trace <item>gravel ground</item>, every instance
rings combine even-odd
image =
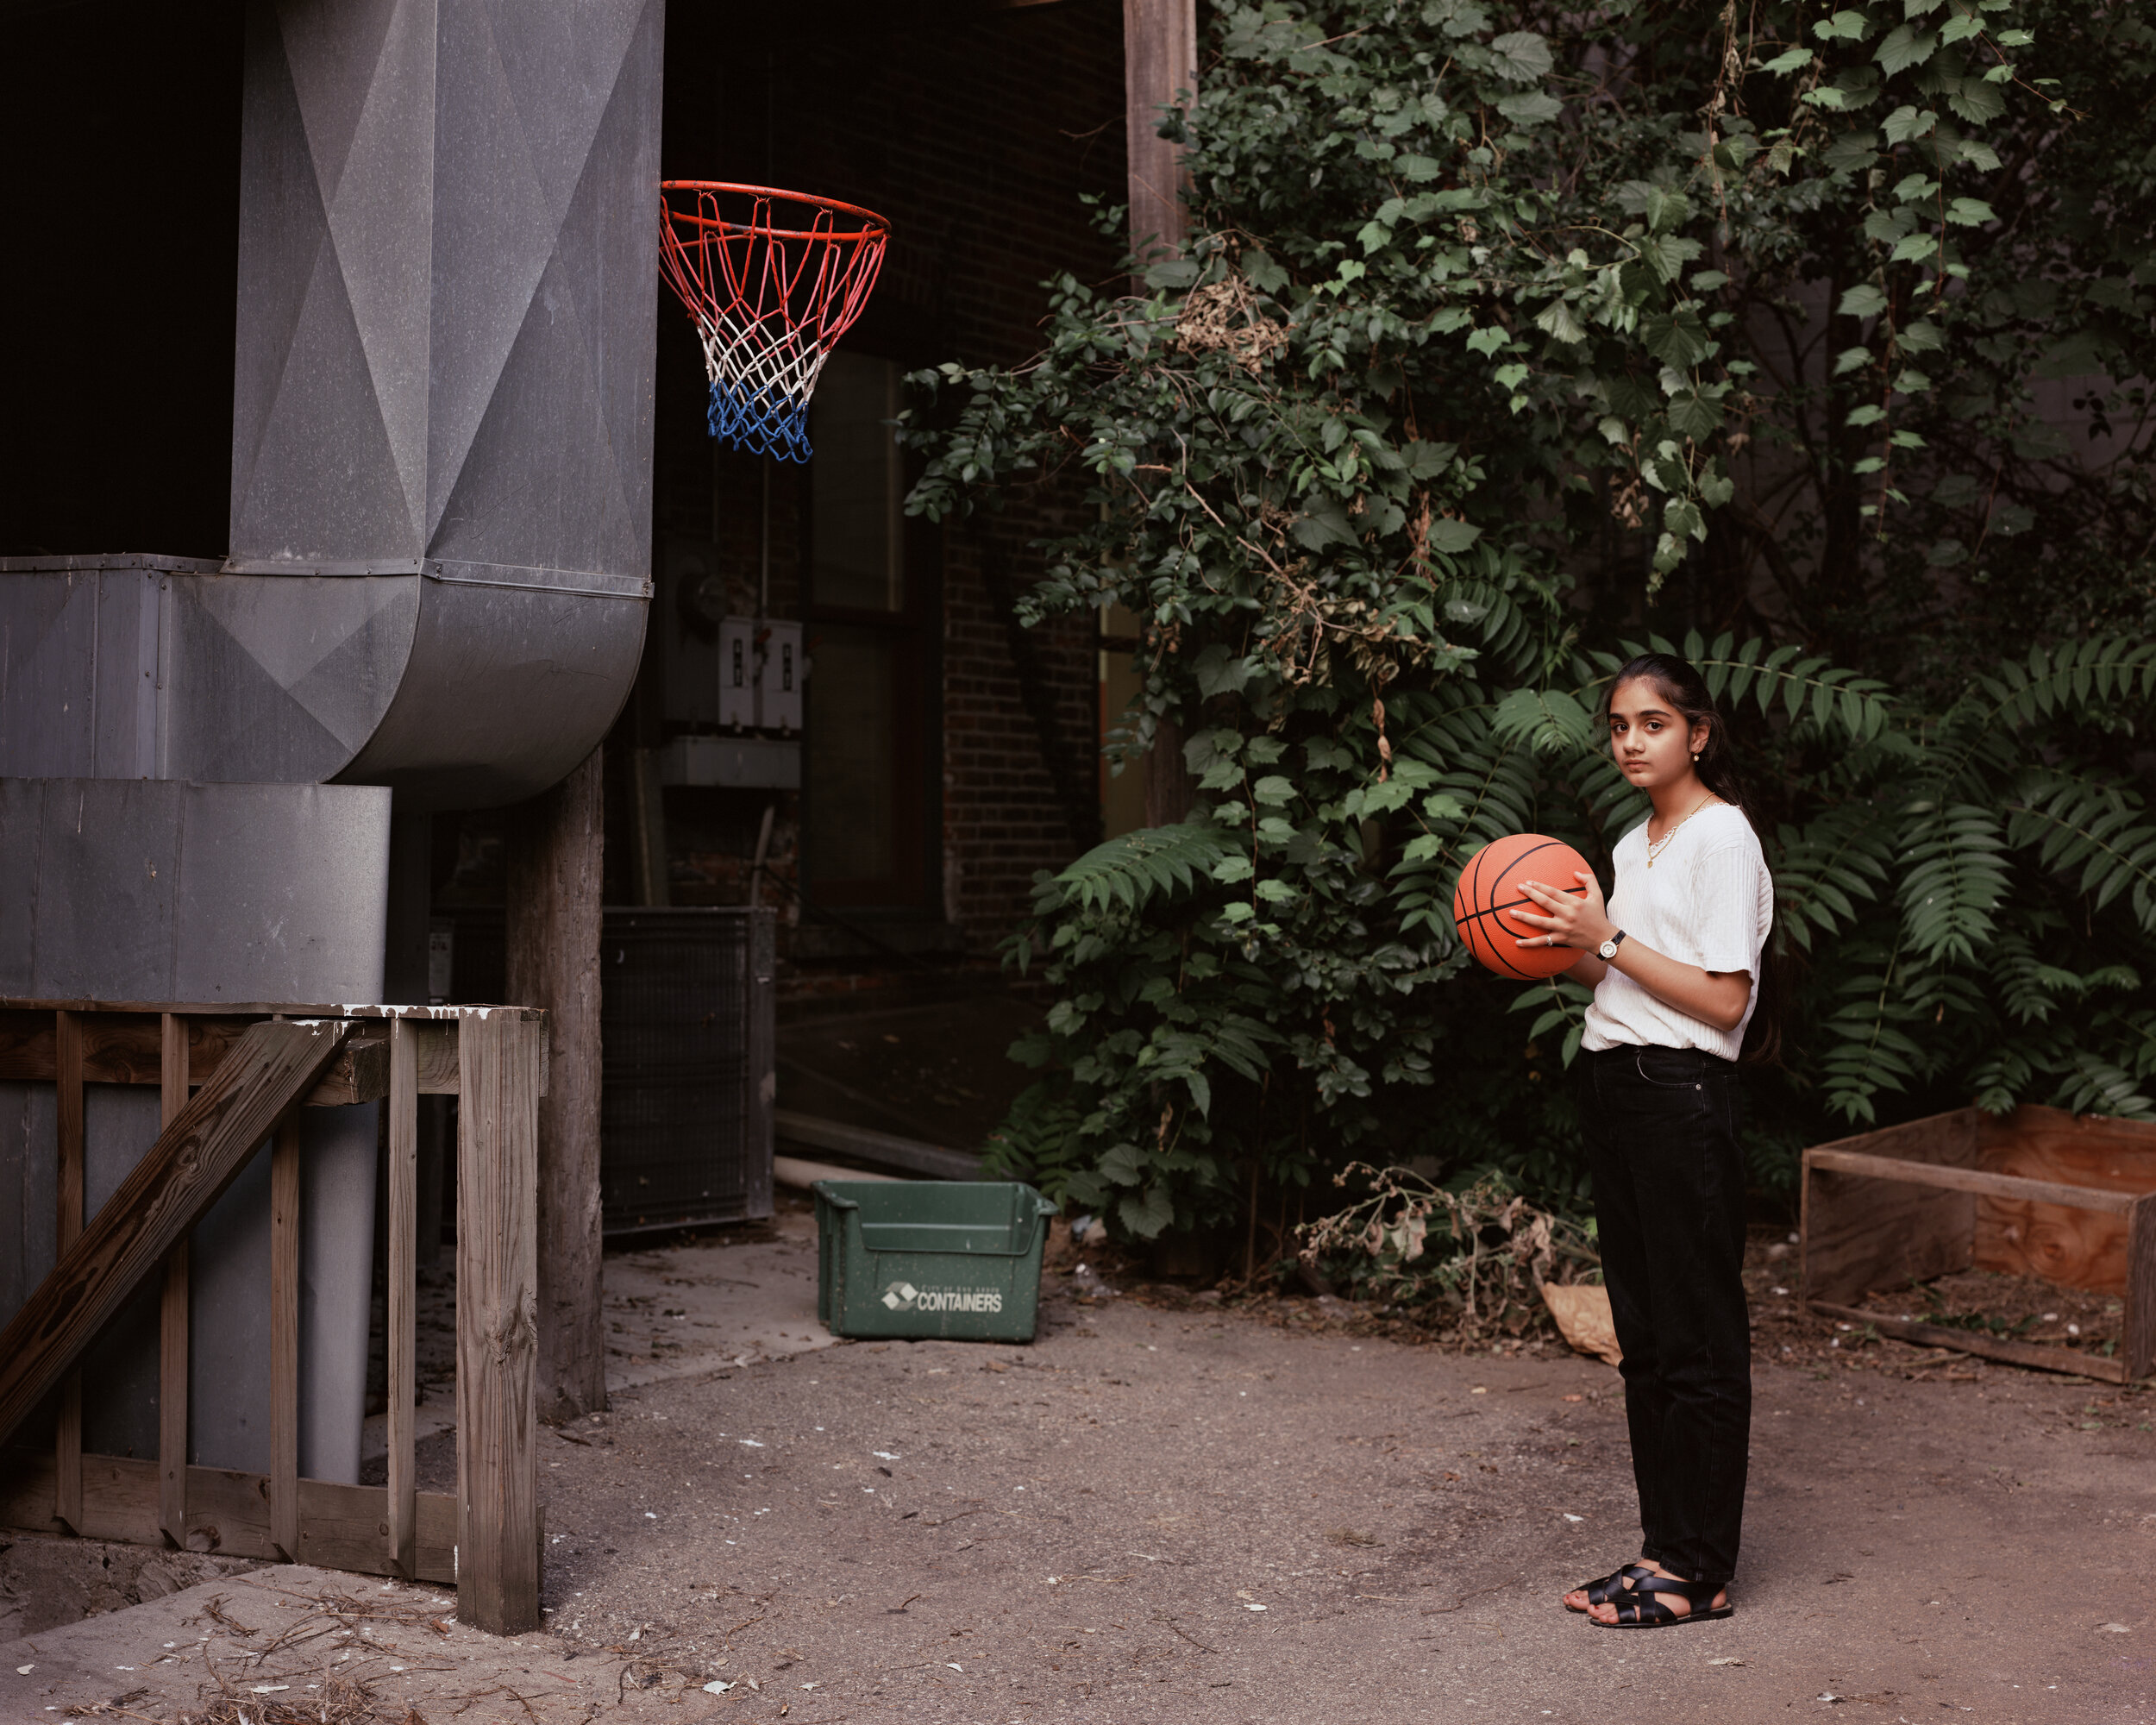
[[[1440,1717],[1759,1719],[1862,1703],[1869,1718],[2094,1721],[2148,1718],[2151,1404],[2145,1396],[1884,1344],[1839,1358],[1832,1327],[1814,1326],[1803,1360],[1763,1341],[1745,1559],[1734,1620],[1648,1635],[1599,1630],[1557,1606],[1561,1591],[1637,1549],[1616,1374],[1564,1352],[1469,1356],[1364,1333],[1308,1302],[1228,1312],[1171,1293],[1106,1297],[1092,1277],[1059,1279],[1038,1345],[856,1344],[628,1396],[576,1446],[548,1440],[549,1624],[573,1643],[661,1650],[682,1672],[732,1684],[705,1716],[825,1721],[1350,1721],[1402,1705],[1435,1706]]]
[[[1413,1707],[1442,1720],[1782,1720],[1846,1707],[1877,1721],[2116,1722],[2153,1719],[2148,1572],[2156,1532],[2156,1402],[2147,1394],[1872,1339],[1796,1312],[1778,1236],[1754,1242],[1757,1403],[1745,1552],[1733,1620],[1645,1634],[1599,1629],[1557,1606],[1561,1591],[1637,1550],[1617,1374],[1544,1341],[1470,1355],[1333,1300],[1269,1299],[1244,1305],[1139,1283],[1113,1262],[1049,1276],[1037,1344],[847,1343],[694,1371],[665,1337],[699,1333],[697,1299],[783,1298],[807,1272],[797,1215],[761,1242],[637,1254],[661,1300],[617,1339],[627,1366],[675,1373],[617,1390],[614,1411],[540,1440],[548,1543],[546,1633],[507,1644],[456,1628],[379,1626],[394,1647],[371,1654],[351,1624],[279,1654],[296,1694],[372,1655],[379,1719],[404,1725],[570,1725],[600,1715],[687,1724],[783,1718],[787,1725],[1350,1722]],[[256,1634],[231,1640],[196,1590],[16,1644],[0,1675],[0,1718],[43,1719],[126,1695],[131,1717],[175,1720],[207,1668],[232,1672],[329,1595],[378,1584],[273,1570],[241,1578]],[[429,1484],[454,1478],[451,1436],[422,1453]],[[771,1317],[770,1347],[805,1344],[798,1318]],[[436,1608],[389,1589],[392,1615]]]

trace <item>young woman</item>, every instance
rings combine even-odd
[[[1682,658],[1658,654],[1634,658],[1615,674],[1607,706],[1611,750],[1626,778],[1648,794],[1653,812],[1614,847],[1614,885],[1607,904],[1594,878],[1519,883],[1541,912],[1518,915],[1545,932],[1520,943],[1571,947],[1582,954],[1569,973],[1595,988],[1575,1076],[1608,1288],[1619,1343],[1643,1536],[1639,1559],[1565,1595],[1564,1604],[1608,1628],[1652,1628],[1727,1615],[1739,1541],[1751,1408],[1749,1323],[1740,1272],[1745,1232],[1737,1063],[1758,1005],[1762,957],[1773,913],[1772,880],[1745,806],[1719,714],[1699,673]]]

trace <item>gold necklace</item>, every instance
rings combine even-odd
[[[1649,869],[1652,868],[1657,858],[1664,851],[1683,825],[1708,804],[1720,800],[1711,790],[1701,800],[1672,827],[1658,841],[1650,839],[1647,847]]]

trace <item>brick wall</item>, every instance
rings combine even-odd
[[[1110,277],[1118,248],[1095,233],[1080,194],[1123,198],[1121,9],[1115,0],[1066,1],[987,13],[909,6],[818,10],[813,32],[741,36],[738,24],[676,9],[669,21],[665,172],[668,177],[736,179],[819,191],[875,209],[893,222],[892,252],[855,345],[907,365],[1015,362],[1037,348],[1045,279],[1065,269],[1095,281]],[[1033,872],[1062,865],[1098,834],[1097,669],[1090,618],[1025,632],[1011,627],[1008,605],[1039,576],[1039,557],[1027,545],[1077,504],[1069,497],[1030,499],[995,516],[916,532],[907,549],[909,576],[940,589],[929,618],[938,665],[927,763],[938,787],[932,860],[918,906],[842,908],[838,914],[874,939],[803,916],[792,881],[799,848],[796,800],[779,797],[766,896],[790,913],[793,992],[819,993],[919,984],[928,969],[983,965],[1026,906]],[[799,555],[805,491],[799,468],[721,452],[705,436],[701,359],[686,320],[669,296],[662,304],[658,386],[655,537],[714,541],[731,602],[752,610],[768,484],[770,614],[800,615]],[[767,793],[671,789],[666,798],[675,902],[740,902]],[[654,744],[664,728],[646,703],[635,703],[615,743]],[[611,895],[627,892],[618,798],[610,799]],[[683,625],[655,612],[654,630]]]

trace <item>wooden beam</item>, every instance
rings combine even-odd
[[[53,1053],[56,1101],[57,1174],[56,1258],[62,1258],[79,1238],[84,1224],[85,1138],[82,1035],[79,1015],[67,1010],[53,1014]],[[71,1370],[61,1381],[55,1439],[56,1515],[73,1534],[82,1532],[82,1411],[80,1372]]]
[[[0,1333],[0,1442],[9,1437],[40,1400],[53,1389],[136,1286],[224,1190],[257,1146],[314,1083],[340,1047],[346,1031],[342,1023],[267,1020],[250,1026],[233,1051],[128,1175]]]
[[[636,904],[663,908],[671,903],[660,750],[631,747],[627,752],[630,775],[630,828],[633,888]]]
[[[1188,223],[1180,147],[1159,135],[1162,108],[1175,104],[1177,91],[1196,88],[1197,41],[1195,0],[1124,0],[1126,190],[1131,248],[1141,259],[1156,249],[1172,256],[1181,250]],[[1184,756],[1184,737],[1172,717],[1163,716],[1144,763],[1144,818],[1148,827],[1175,825],[1188,814],[1195,793]],[[1147,292],[1142,280],[1137,280],[1132,291]]]
[[[2133,1195],[1985,1171],[1978,1169],[1905,1161],[1899,1158],[1827,1148],[1814,1148],[1803,1152],[1807,1168],[1990,1196],[2059,1205],[2118,1215],[2128,1214],[2136,1201]]]
[[[298,1483],[299,1542],[304,1563],[362,1574],[393,1575],[385,1559],[386,1495],[385,1489],[303,1479]],[[268,1476],[191,1465],[187,1471],[190,1504],[187,1548],[241,1558],[275,1560],[280,1554],[271,1540]],[[85,1457],[85,1516],[89,1537],[140,1545],[154,1544],[159,1538],[160,1465],[150,1459],[91,1455]],[[51,1456],[19,1451],[0,1452],[0,1527],[48,1534],[61,1531],[54,1519],[54,1470]],[[416,1502],[415,1578],[419,1581],[448,1584],[456,1580],[457,1498],[451,1493],[420,1492]]]
[[[461,1129],[458,1160],[456,1382],[460,1521],[459,1620],[492,1633],[517,1634],[540,1627],[540,1559],[536,1448],[538,1126],[535,1095],[546,1026],[503,1013],[466,1018],[460,1026]]]
[[[186,1489],[190,1379],[190,1243],[183,1233],[166,1256],[160,1309],[160,1527],[166,1541],[183,1549],[186,1540]],[[189,1099],[187,1020],[177,1013],[160,1015],[160,1129],[169,1128]]]
[[[274,1016],[304,1019],[330,1018],[384,1020],[398,1018],[454,1025],[475,1007],[361,1003],[200,1001],[136,1001],[79,998],[41,998],[0,995],[0,1012],[29,1011],[47,1013],[64,1010],[86,1014],[160,1014],[168,1011],[204,1017],[236,1017],[246,1020]]]
[[[304,1101],[308,1107],[341,1107],[377,1101],[388,1095],[389,1038],[379,1026],[355,1031]]]
[[[549,1082],[538,1115],[538,1397],[542,1416],[551,1421],[576,1417],[606,1407],[599,1126],[601,1074],[599,951],[602,936],[603,841],[602,751],[597,750],[554,788],[510,811],[505,829],[505,991],[513,1002],[545,1010]]]
[[[1861,1308],[1821,1301],[1810,1301],[1808,1308],[1818,1314],[1872,1327],[1881,1333],[1929,1346],[1949,1349],[2026,1367],[2071,1373],[2112,1383],[2123,1383],[2128,1378],[2125,1361],[2090,1356],[2060,1346],[2017,1341],[1981,1332],[1944,1327],[1914,1320],[1888,1316]]]
[[[248,1019],[230,1017],[202,1018],[171,1013],[66,1014],[77,1025],[84,1082],[166,1086],[166,1052],[162,1019],[178,1019],[186,1028],[186,1077],[193,1084],[205,1083],[247,1026]],[[352,1038],[307,1099],[310,1106],[337,1107],[378,1100],[386,1093],[387,1035],[379,1024]],[[56,1074],[53,1014],[0,1011],[0,1081],[51,1082]],[[429,1075],[454,1085],[454,1025],[437,1025],[436,1055]]]
[[[419,1094],[456,1095],[460,1088],[458,1057],[458,1025],[454,1022],[404,1020],[409,1024],[415,1042]]]
[[[271,1183],[270,1375],[270,1497],[272,1541],[288,1560],[298,1561],[298,1456],[301,1223],[302,1192],[299,1124],[295,1113],[288,1113],[276,1129],[272,1153]]]
[[[1175,104],[1178,90],[1194,90],[1197,59],[1195,0],[1124,0],[1127,183],[1131,243],[1136,252],[1151,242],[1172,254],[1179,250],[1186,232],[1180,147],[1159,135],[1162,109]]]
[[[387,1129],[387,1230],[386,1297],[388,1562],[393,1574],[416,1577],[416,1301],[418,1150],[417,1044],[409,1023],[393,1019],[390,1028],[390,1083]]]
[[[2156,1368],[2156,1194],[2137,1197],[2129,1215],[2124,1322],[2121,1352],[2126,1378],[2136,1381],[2149,1377]]]

